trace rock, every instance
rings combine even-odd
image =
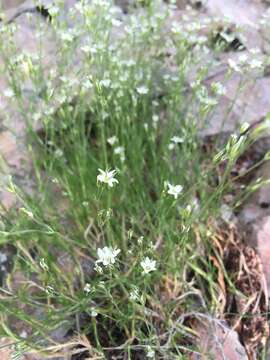
[[[37,2],[34,0],[15,0],[8,2],[9,4],[3,7],[5,16],[5,20],[9,22],[12,21],[19,16],[24,13],[40,13],[45,17],[49,16],[46,10],[50,6],[55,4],[54,0],[41,0],[38,2],[39,6],[37,6]],[[67,10],[75,4],[77,0],[65,0],[63,3],[63,9],[61,13],[62,18],[65,18]]]
[[[180,9],[184,9],[188,6],[191,6],[196,9],[199,9],[203,7],[205,1],[203,0],[177,0],[176,2],[176,6]]]
[[[254,225],[257,221],[261,221],[264,218],[270,216],[270,185],[266,184],[260,188],[251,195],[246,203],[243,208],[239,216],[239,218],[244,227],[250,225]],[[265,180],[270,180],[270,161],[268,161],[262,165],[262,166],[257,172],[254,177],[257,179],[261,178]],[[257,244],[250,235],[248,241],[253,244]]]
[[[260,256],[262,263],[268,292],[268,296],[270,296],[270,216],[267,216],[262,220],[255,225],[254,229],[256,233],[257,250]]]
[[[246,80],[247,82],[243,90],[239,92],[240,80],[240,76],[237,74],[233,74],[229,80],[225,81],[226,72],[220,74],[217,70],[217,75],[206,81],[206,84],[209,89],[211,82],[220,82],[224,84],[227,90],[226,95],[222,96],[211,117],[202,132],[202,136],[216,135],[221,132],[226,133],[234,132],[239,126],[245,122],[252,124],[266,117],[266,116],[270,110],[270,99],[268,95],[270,91],[270,77],[263,77],[255,79],[251,76],[251,80]]]
[[[24,0],[2,0],[2,8],[5,10],[11,8],[19,7],[17,6],[20,5],[24,2],[26,1]]]
[[[256,248],[262,263],[268,291],[268,296],[270,293],[270,185],[264,185],[254,193],[250,197],[244,207],[239,216],[240,224],[246,236],[246,242]],[[259,169],[255,176],[256,179],[261,178],[265,180],[270,180],[270,161],[268,161]]]
[[[219,17],[223,18],[227,18],[228,20],[241,28],[241,31],[244,36],[243,40],[245,45],[249,48],[257,47],[261,47],[264,41],[259,31],[259,22],[261,19],[267,8],[267,6],[261,2],[254,0],[226,0],[226,5],[223,0],[208,0],[205,4],[206,10],[208,14]]]
[[[202,67],[206,66],[209,70],[207,76],[203,82],[211,95],[211,84],[214,82],[220,82],[226,89],[226,94],[220,97],[218,104],[202,126],[201,135],[204,138],[208,136],[215,136],[221,134],[228,134],[234,132],[239,126],[245,122],[253,124],[262,119],[270,112],[270,98],[268,94],[270,91],[270,78],[262,69],[258,71],[251,71],[241,74],[234,71],[229,75],[230,68],[228,62],[229,59],[237,61],[239,56],[245,56],[249,59],[253,56],[267,63],[267,60],[263,52],[255,55],[251,55],[248,49],[258,47],[260,43],[258,39],[254,39],[253,44],[246,44],[242,38],[238,36],[238,32],[234,23],[232,24],[225,21],[224,13],[231,14],[231,21],[235,20],[238,14],[234,14],[237,8],[235,4],[241,7],[246,1],[242,1],[241,6],[239,1],[233,2],[229,1],[227,10],[227,1],[225,6],[223,1],[206,2],[208,19],[203,12],[193,10],[191,11],[175,11],[168,25],[170,28],[172,23],[184,23],[183,17],[189,18],[189,23],[193,23],[199,22],[201,27],[200,30],[193,33],[210,39],[218,29],[227,28],[232,29],[235,34],[235,38],[240,40],[245,50],[236,51],[230,46],[226,51],[218,53],[211,49],[207,52],[201,52],[196,58],[196,63],[188,70],[187,79],[189,86],[197,79]],[[245,23],[246,29],[252,28],[252,21],[257,21],[259,14],[263,13],[263,8],[258,5],[260,9],[256,13],[256,15],[250,15],[250,21],[247,15],[243,17],[242,22]],[[216,14],[220,14],[220,20],[215,19]],[[252,36],[246,36],[251,42]],[[256,34],[262,38],[257,29]]]
[[[7,345],[12,342],[11,340],[4,338],[3,337],[0,341],[0,359],[3,360],[11,360],[11,356],[12,352],[11,348]],[[2,347],[5,346],[7,347]]]
[[[198,334],[198,339],[197,343],[198,349],[201,355],[192,355],[191,360],[206,360],[210,359],[221,360],[248,360],[248,358],[245,349],[239,340],[238,335],[235,331],[230,329],[219,320],[209,318],[209,321],[204,323],[200,323],[196,325],[196,330]]]
[[[41,28],[46,36],[42,36],[42,58],[41,58],[43,66],[52,66],[56,61],[56,55],[57,51],[55,41],[55,37],[54,32],[44,17],[38,13],[24,13],[17,17],[16,17],[13,23],[17,25],[18,29],[15,33],[14,38],[17,49],[28,53],[38,55],[40,51],[40,41],[38,37],[38,33]]]
[[[135,5],[135,1],[129,0],[115,0],[115,4],[121,8],[122,9],[124,13],[128,13],[129,9]]]
[[[13,168],[16,172],[20,171],[20,168],[21,162],[24,158],[23,153],[18,151],[18,148],[16,142],[16,137],[8,130],[0,132],[0,152],[8,164],[10,168]]]
[[[267,8],[263,3],[255,0],[226,0],[226,6],[222,0],[208,0],[205,4],[208,12],[215,16],[220,16],[225,17],[239,25],[247,25],[255,28],[262,15]]]
[[[270,214],[270,184],[267,184],[263,186],[254,194],[254,198],[258,206],[259,206]],[[266,162],[265,162],[263,166],[259,169],[256,175],[256,178],[261,178],[265,180],[270,180],[270,161]]]

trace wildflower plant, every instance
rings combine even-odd
[[[232,137],[225,148],[212,161],[203,154],[197,119],[206,119],[216,104],[199,80],[193,86],[194,93],[187,97],[187,73],[206,48],[205,39],[193,39],[198,26],[181,29],[170,21],[171,5],[165,5],[158,1],[148,1],[143,11],[125,18],[112,1],[78,1],[63,20],[60,2],[49,8],[50,24],[57,46],[57,62],[48,69],[41,59],[27,53],[20,56],[16,53],[12,26],[2,25],[0,47],[5,59],[5,66],[10,82],[7,97],[17,102],[18,109],[27,127],[30,154],[32,159],[36,185],[33,194],[28,194],[11,180],[10,190],[17,196],[22,211],[15,210],[3,215],[3,228],[0,232],[1,245],[9,244],[14,250],[12,269],[2,285],[0,308],[3,334],[34,349],[52,354],[70,343],[55,346],[54,331],[63,325],[73,335],[85,335],[89,340],[88,353],[108,359],[115,355],[132,360],[138,351],[147,357],[177,359],[190,353],[187,336],[192,337],[192,330],[179,323],[179,309],[185,312],[193,311],[194,301],[180,295],[204,291],[201,287],[206,278],[211,284],[211,292],[205,295],[205,306],[201,311],[214,311],[218,306],[216,299],[215,274],[203,275],[199,268],[201,257],[198,247],[198,230],[203,234],[199,247],[208,246],[207,234],[208,220],[217,216],[223,195],[230,190],[228,174],[230,170],[248,142],[248,136]],[[228,161],[227,170],[217,186],[212,181],[219,163]],[[10,320],[15,317],[21,325],[27,327],[28,337],[22,339]],[[26,78],[32,89],[34,96],[26,99],[24,88]],[[226,90],[222,84],[213,84],[214,92],[222,96]],[[39,39],[41,55],[45,29],[40,24]],[[15,276],[22,273],[23,279],[17,287]],[[43,135],[34,130],[37,123],[42,125]],[[173,284],[174,292],[173,298],[165,283]],[[238,71],[238,66],[230,62],[231,68]],[[188,280],[187,274],[198,281]],[[252,67],[260,67],[258,61]]]

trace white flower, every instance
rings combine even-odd
[[[153,126],[155,129],[156,129],[158,125],[159,120],[159,116],[155,114],[152,116]]]
[[[151,259],[148,257],[144,258],[140,263],[140,264],[143,269],[143,274],[148,274],[148,273],[156,270],[156,261]]]
[[[155,113],[152,117],[153,122],[156,123],[159,121],[159,116],[156,114]]]
[[[95,308],[92,308],[91,311],[91,316],[93,317],[97,317],[98,313]]]
[[[20,337],[26,339],[28,336],[27,332],[24,330],[20,333]]]
[[[122,250],[118,249],[114,249],[110,247],[104,247],[103,249],[99,248],[97,251],[98,259],[96,262],[96,264],[101,263],[105,266],[113,265],[117,256],[120,252]]]
[[[33,120],[36,122],[40,120],[42,116],[41,113],[37,112],[38,113],[34,113],[33,116]]]
[[[86,54],[96,54],[98,50],[97,49],[95,45],[93,44],[89,45],[91,44],[87,45],[87,44],[85,45],[80,48],[82,52],[84,52]]]
[[[163,78],[165,79],[163,80],[167,80],[171,79],[171,75],[167,74],[164,74]]]
[[[146,357],[149,358],[154,358],[155,356],[155,351],[149,346],[148,345],[147,350]]]
[[[141,87],[137,87],[136,89],[139,94],[144,95],[148,93],[149,91],[149,89],[145,86],[139,86]]]
[[[258,48],[251,48],[253,49],[249,49],[251,50],[249,51],[252,55],[256,55],[261,53],[261,50]]]
[[[64,32],[59,35],[61,35],[61,39],[66,42],[72,42],[74,38],[73,34],[70,32]]]
[[[256,59],[252,59],[249,63],[251,69],[262,68],[263,64],[264,63],[260,60]]]
[[[167,183],[168,188],[167,193],[174,196],[174,197],[176,200],[181,192],[182,192],[183,188],[181,185],[173,185],[169,183]]]
[[[108,184],[109,187],[113,187],[114,183],[118,183],[118,180],[114,178],[115,173],[116,175],[116,170],[112,170],[112,171],[107,170],[103,171],[102,169],[98,169],[100,173],[101,174],[97,175],[97,181],[100,182],[107,184]]]
[[[184,141],[184,139],[178,136],[174,136],[171,138],[171,142],[175,143],[176,144],[183,143]]]
[[[211,84],[213,90],[217,95],[221,96],[226,94],[226,89],[222,84],[218,82],[214,82],[213,84],[212,82],[212,86]]]
[[[136,63],[133,59],[128,59],[130,60],[124,60],[123,59],[122,64],[128,66],[126,67],[131,67],[137,64]]]
[[[59,7],[53,5],[49,7],[48,10],[50,16],[53,17],[57,16],[59,13],[59,9],[60,11]]]
[[[90,79],[86,79],[82,84],[82,86],[86,89],[90,89],[94,86],[93,85]]]
[[[109,138],[108,137],[107,141],[112,147],[118,140],[119,139],[115,136],[113,136]]]
[[[230,68],[236,72],[240,72],[241,73],[242,71],[238,64],[233,60],[232,59],[228,59],[228,63],[230,67]]]
[[[245,64],[248,60],[248,58],[247,54],[241,54],[238,58],[238,59],[241,64]]]
[[[62,150],[58,148],[59,149],[56,149],[54,153],[55,157],[58,157],[59,158],[63,156],[64,154]]]
[[[173,150],[175,148],[175,144],[174,143],[170,143],[168,146],[169,151],[170,150]]]
[[[121,26],[122,22],[120,20],[116,19],[112,19],[112,25],[117,27]]]
[[[30,59],[28,61],[26,60],[22,61],[21,66],[22,71],[25,75],[29,75],[30,72],[33,65]]]
[[[84,293],[85,291],[88,295],[91,291],[91,287],[89,283],[86,283],[84,287]]]
[[[178,23],[176,23],[175,20],[172,24],[172,25],[171,29],[172,33],[180,35],[183,31],[183,30],[182,26]]]
[[[141,245],[142,245],[142,244],[144,240],[144,236],[140,236],[138,239],[138,244]]]
[[[191,201],[190,205],[193,211],[198,211],[200,208],[200,203],[197,197],[193,197],[191,200]]]
[[[120,156],[120,160],[123,162],[125,159],[125,150],[123,146],[119,146],[115,148],[114,151],[115,154]]]
[[[10,98],[14,97],[15,95],[14,91],[10,88],[9,88],[7,89],[3,92],[3,93],[5,97]]]
[[[1,264],[7,261],[7,255],[3,253],[0,253],[0,264]]]
[[[81,47],[81,51],[83,51],[85,53],[90,53],[91,51],[91,46],[89,45],[85,45]]]
[[[104,79],[99,82],[100,86],[104,86],[105,88],[109,88],[111,84],[111,80],[109,79]]]

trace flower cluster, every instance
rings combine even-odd
[[[235,72],[239,73],[243,73],[245,71],[256,70],[262,70],[264,66],[264,63],[261,54],[260,50],[256,48],[249,50],[249,52],[247,53],[240,54],[236,60],[229,58],[228,61],[229,68]]]

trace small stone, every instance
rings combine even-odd
[[[270,293],[270,216],[268,216],[263,219],[260,224],[257,225],[257,232],[256,236],[257,244],[257,250],[261,259],[267,287],[268,293],[268,297]]]
[[[8,346],[9,343],[12,343],[12,341],[5,338],[2,338],[0,341],[0,359],[3,360],[11,360],[11,356],[12,352],[11,347]],[[6,344],[6,347],[2,347],[5,346]]]
[[[223,359],[232,360],[248,360],[248,358],[245,349],[239,340],[238,335],[235,331],[222,324],[220,320],[210,318],[203,323],[197,323],[196,330],[198,334],[198,341],[197,343],[198,349],[201,354],[199,359],[206,359],[225,360]],[[192,355],[191,359],[195,360],[199,358],[195,356],[197,355]]]

